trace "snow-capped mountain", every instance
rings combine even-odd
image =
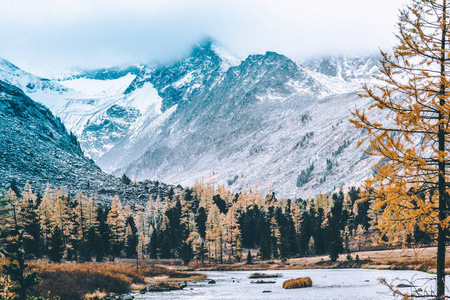
[[[366,167],[374,162],[363,155],[364,148],[356,149],[356,144],[361,136],[348,122],[350,111],[357,105],[368,104],[351,92],[360,89],[362,81],[368,78],[373,69],[374,57],[362,60],[342,58],[330,59],[329,65],[339,71],[325,74],[311,62],[299,65],[288,58],[273,52],[268,52],[264,55],[251,55],[238,65],[228,68],[226,72],[219,72],[219,63],[213,60],[205,65],[214,66],[201,74],[212,74],[179,88],[177,84],[183,76],[183,61],[160,71],[146,75],[148,81],[153,83],[166,103],[165,107],[176,107],[176,110],[158,131],[153,131],[139,142],[126,140],[97,161],[103,167],[112,166],[115,174],[127,173],[135,175],[139,178],[159,178],[168,182],[175,182],[188,185],[201,178],[226,183],[236,190],[257,188],[265,192],[277,191],[286,196],[302,196],[330,191],[341,185],[360,181],[372,171]],[[135,157],[133,145],[141,149]],[[164,82],[159,75],[166,72],[173,76],[163,76]],[[203,60],[199,65],[203,71],[205,64]],[[141,154],[144,143],[147,151]],[[367,69],[366,73],[361,74],[360,69]],[[168,89],[171,95],[163,96]],[[126,159],[113,160],[118,157]],[[217,57],[210,55],[209,59]],[[186,62],[192,61],[192,56]]]
[[[177,184],[189,185],[200,179],[226,184],[234,190],[259,189],[263,192],[278,192],[285,196],[306,197],[311,194],[330,191],[343,184],[360,181],[372,172],[369,167],[374,159],[363,155],[364,146],[356,150],[356,145],[362,133],[354,129],[348,120],[354,107],[369,104],[354,94],[361,89],[361,84],[377,71],[377,57],[330,57],[297,62],[275,52],[251,55],[244,59],[237,58],[213,41],[209,40],[195,47],[189,56],[169,65],[106,69],[70,74],[48,82],[56,86],[52,89],[40,89],[52,96],[59,86],[59,103],[46,103],[45,96],[36,99],[50,108],[78,138],[84,151],[105,171],[117,175],[127,174],[142,179],[150,179]],[[22,86],[40,79],[22,71],[26,75],[19,76]],[[5,71],[0,78],[12,78]],[[31,91],[24,91],[34,99]]]

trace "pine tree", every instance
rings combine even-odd
[[[150,258],[153,259],[157,259],[158,257],[158,237],[157,230],[153,228],[150,240],[149,247]]]
[[[252,264],[253,262],[252,256],[250,250],[248,250],[247,257],[246,265],[247,264]]]
[[[137,229],[135,225],[134,220],[131,216],[127,218],[126,226],[125,239],[126,237],[125,249],[126,257],[129,258],[136,258],[137,254],[137,253],[138,240]]]
[[[336,261],[340,253],[342,253],[344,247],[341,233],[342,227],[342,213],[343,203],[344,197],[342,191],[338,194],[334,193],[332,197],[334,204],[328,216],[328,224],[326,232],[327,232],[328,247],[328,251],[331,261]]]
[[[450,129],[450,104],[448,100],[449,78],[447,74],[450,65],[449,14],[450,5],[447,0],[411,0],[411,4],[406,6],[400,11],[397,36],[399,43],[393,49],[393,55],[382,52],[381,74],[377,79],[383,83],[375,88],[365,86],[365,96],[372,100],[374,104],[368,109],[375,118],[370,118],[366,111],[356,110],[352,122],[359,128],[366,130],[371,150],[367,153],[383,157],[382,161],[377,165],[375,177],[368,181],[366,189],[376,199],[374,205],[385,209],[378,226],[386,236],[410,235],[417,225],[421,230],[435,234],[437,241],[437,298],[445,298],[445,254],[446,234],[449,228],[448,215],[447,172],[446,167],[449,155],[447,146]],[[385,111],[393,122],[380,120],[378,112]],[[426,195],[425,202],[420,194]]]
[[[41,255],[41,241],[40,234],[41,236],[39,217],[37,207],[37,197],[36,193],[32,191],[31,185],[28,182],[24,187],[22,194],[22,198],[20,204],[19,218],[22,220],[22,226],[24,230],[24,250],[28,255],[32,255],[39,258]]]
[[[13,240],[9,245],[8,249],[4,248],[0,248],[0,252],[8,259],[9,263],[2,266],[5,274],[9,276],[10,280],[14,283],[9,289],[9,291],[16,294],[15,300],[27,300],[27,290],[38,284],[40,280],[36,271],[28,273],[26,273],[26,268],[29,266],[25,263],[27,258],[23,246],[23,238],[24,232],[21,228],[17,235],[17,239]]]
[[[124,183],[126,185],[130,185],[132,182],[130,178],[125,174],[123,174],[121,178],[122,183]]]
[[[58,225],[57,225],[53,228],[53,232],[52,235],[50,239],[50,248],[48,256],[49,256],[50,261],[59,263],[62,260],[65,248],[63,238],[63,234]]]
[[[109,240],[110,236],[110,232],[109,227],[106,221],[107,217],[107,212],[105,211],[101,208],[100,207],[97,211],[97,219],[99,222],[98,231],[99,239],[98,241],[95,245],[96,257],[96,261],[100,262],[104,260],[104,256],[108,254],[110,249],[110,242]]]

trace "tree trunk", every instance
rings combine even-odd
[[[445,66],[446,62],[445,58],[446,42],[446,33],[447,27],[445,23],[446,21],[446,0],[443,0],[443,22],[441,42],[441,57],[440,61],[441,65],[440,76],[441,74],[440,97],[440,105],[438,121],[438,130],[439,164],[438,162],[439,176],[438,186],[439,194],[439,218],[437,260],[437,299],[445,299],[445,259],[446,237],[446,228],[443,228],[444,221],[446,218],[446,181],[445,177],[446,173],[445,158],[444,156],[445,146],[444,117],[442,112],[442,108],[445,104],[446,89],[445,82]]]

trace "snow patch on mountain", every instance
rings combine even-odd
[[[83,78],[59,81],[59,83],[67,87],[85,94],[87,95],[100,97],[105,96],[111,95],[122,94],[124,91],[134,79],[137,76],[132,74],[128,74],[120,78],[116,79],[103,80]]]
[[[225,72],[231,67],[237,66],[241,63],[242,59],[239,58],[234,55],[225,48],[217,43],[218,42],[212,42],[211,49],[220,57],[221,61],[222,61],[220,70],[221,72]]]

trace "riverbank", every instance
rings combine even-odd
[[[76,263],[72,262],[54,263],[49,263],[43,260],[37,260],[29,262],[29,267],[30,271],[37,271],[42,281],[32,291],[32,296],[43,296],[47,299],[104,299],[107,295],[112,294],[120,295],[133,290],[146,290],[153,287],[164,289],[176,289],[180,287],[180,282],[188,281],[202,280],[206,278],[201,274],[187,273],[175,270],[162,265],[158,265],[148,261],[140,262],[139,267],[130,260],[118,260],[114,262],[90,263]]]
[[[207,264],[199,265],[194,262],[187,266],[170,267],[179,271],[218,271],[222,270],[226,271],[251,270],[283,270],[306,269],[322,269],[345,268],[360,268],[390,270],[417,270],[432,273],[436,273],[436,247],[426,247],[428,248],[412,249],[414,248],[384,250],[362,251],[351,253],[351,260],[348,259],[346,254],[341,254],[336,262],[331,262],[328,256],[320,256],[297,258],[292,258],[284,260],[257,261],[249,265],[244,262],[231,264]],[[450,267],[450,251],[447,251],[447,256],[446,265]],[[450,268],[445,270],[450,273]]]
[[[138,268],[135,260],[118,260],[114,262],[90,263],[81,263],[65,262],[57,264],[41,260],[29,261],[29,269],[37,271],[42,281],[33,291],[34,296],[43,296],[47,299],[101,299],[110,294],[123,294],[133,290],[138,291],[160,287],[164,289],[181,287],[185,282],[201,281],[207,278],[200,273],[206,271],[250,271],[263,270],[267,271],[284,270],[356,268],[386,270],[414,270],[435,273],[436,269],[436,247],[428,247],[430,248],[382,250],[352,252],[350,261],[346,255],[340,255],[336,262],[331,262],[328,256],[322,256],[294,258],[284,260],[256,261],[252,264],[239,263],[227,264],[200,264],[195,261],[186,266],[179,260],[140,260]],[[447,253],[446,265],[450,266],[450,253]],[[450,273],[450,268],[445,271]]]

